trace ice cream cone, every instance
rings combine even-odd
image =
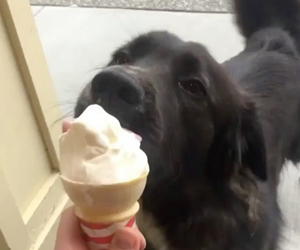
[[[146,154],[141,149],[141,138],[132,132],[124,130],[118,120],[107,112],[100,106],[95,104],[88,107],[70,126],[69,130],[60,137],[60,161],[61,179],[66,192],[75,205],[75,212],[81,223],[82,230],[91,250],[108,249],[110,243],[116,231],[122,227],[135,227],[135,215],[139,209],[139,205],[138,201],[144,190],[149,170],[149,166]]]
[[[75,212],[79,219],[87,242],[91,250],[108,249],[110,243],[115,232],[122,227],[135,227],[135,215],[139,209],[139,205],[138,201],[144,190],[147,178],[147,174],[145,174],[134,180],[128,182],[106,185],[95,185],[75,182],[63,176],[61,178],[64,188],[66,192],[75,205]]]

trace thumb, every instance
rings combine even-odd
[[[68,131],[70,127],[73,120],[71,119],[67,119],[63,121],[62,124],[62,132],[64,133]]]
[[[123,228],[116,232],[110,245],[109,250],[143,250],[145,247],[145,241],[143,237],[141,236],[140,232],[134,229],[130,228]]]

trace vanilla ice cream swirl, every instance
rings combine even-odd
[[[140,142],[133,133],[127,131],[122,128],[119,122],[116,118],[109,114],[99,105],[91,105],[83,112],[81,116],[74,120],[71,124],[69,130],[60,137],[60,164],[61,174],[70,180],[87,184],[104,185],[127,182],[136,179],[149,172],[149,167],[146,154],[140,148]]]

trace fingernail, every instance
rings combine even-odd
[[[129,237],[126,237],[126,235],[120,235],[116,238],[115,243],[115,244],[118,249],[127,250],[133,249],[135,244],[135,240]]]

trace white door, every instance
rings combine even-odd
[[[40,42],[38,36],[28,0],[0,0],[0,7],[0,250],[25,250],[29,249],[44,250],[53,250],[58,219],[61,212],[68,203],[68,199],[61,186],[58,171],[57,145],[61,123],[55,121],[61,117]]]

